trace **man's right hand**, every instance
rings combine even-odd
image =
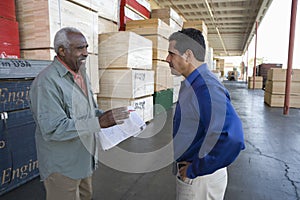
[[[102,114],[99,118],[99,123],[101,128],[107,128],[115,125],[124,123],[124,120],[128,118],[130,113],[127,108],[128,107],[118,107],[120,108],[115,108],[107,111]]]

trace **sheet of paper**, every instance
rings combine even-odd
[[[123,124],[113,126],[113,127],[108,128],[104,128],[98,133],[98,137],[103,150],[107,150],[115,146],[121,142],[133,136],[135,137],[139,134],[146,128],[146,124],[145,123],[139,115],[134,111],[131,111],[130,114],[129,118],[125,120]],[[128,110],[133,110],[134,110],[132,106],[128,106]]]

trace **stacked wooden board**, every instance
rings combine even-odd
[[[16,20],[15,5],[15,1],[13,0],[1,0],[0,5],[0,54],[0,58],[20,58],[20,47],[19,36],[18,23]]]
[[[137,112],[143,119],[145,121],[150,121],[153,117],[153,98],[152,96],[154,92],[154,71],[152,70],[152,41],[133,32],[125,31],[113,32],[99,35],[99,72],[100,92],[98,95],[98,104],[101,109],[107,110],[115,107],[132,105]]]
[[[262,89],[263,87],[263,77],[261,76],[255,76],[255,79],[254,89]],[[253,80],[254,78],[252,77],[248,77],[248,89],[253,89]]]
[[[172,30],[169,25],[157,18],[152,18],[152,19],[132,21],[128,21],[126,28],[128,31],[132,31],[143,36],[143,37],[147,38],[152,41],[153,45],[153,50],[152,65],[155,72],[155,92],[167,89],[172,87],[172,78],[170,69],[168,64],[165,60],[168,54],[168,38]]]
[[[182,29],[183,25],[183,19],[174,9],[170,8],[162,8],[158,9],[153,9],[151,14],[151,18],[158,18],[160,19],[170,26],[173,31],[174,32]]]
[[[268,70],[264,98],[265,103],[271,107],[283,107],[284,105],[285,94],[286,80],[286,69],[273,68]],[[293,69],[292,74],[292,78],[290,90],[290,107],[296,108],[300,108],[300,69]]]

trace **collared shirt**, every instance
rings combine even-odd
[[[80,69],[78,72],[79,73],[75,73],[72,69],[71,71],[71,68],[58,57],[56,57],[58,60],[59,61],[64,65],[73,76],[75,83],[81,88],[85,95],[87,95],[87,90],[85,82]]]
[[[241,150],[245,148],[244,143],[242,123],[231,103],[229,94],[226,88],[220,83],[216,77],[208,68],[205,63],[195,70],[183,81],[182,81],[175,113],[173,121],[173,131],[174,153],[175,158],[178,162],[183,161],[192,162],[187,171],[187,178],[194,178],[200,176],[210,174],[221,168],[226,167],[235,160]]]
[[[94,168],[93,155],[95,148],[95,140],[94,133],[99,131],[100,128],[97,115],[102,113],[98,110],[95,100],[93,98],[91,88],[88,80],[86,80],[88,92],[87,97],[74,81],[73,76],[61,62],[55,57],[54,61],[37,76],[31,85],[30,94],[30,98],[31,102],[30,106],[36,123],[36,138],[37,154],[39,162],[39,169],[42,181],[53,172],[57,172],[74,179],[78,179],[87,177],[91,175]],[[85,72],[82,71],[83,76],[86,78]]]

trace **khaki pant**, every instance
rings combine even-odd
[[[184,182],[177,177],[176,178],[176,199],[179,200],[223,200],[225,193],[225,192],[227,185],[227,169],[226,167],[218,170],[212,174],[207,175],[203,176],[200,176],[194,179],[189,179]]]
[[[69,178],[58,173],[54,173],[45,179],[44,184],[46,191],[46,200],[91,200],[92,198],[92,177],[88,177],[83,179],[79,179],[79,180]]]

